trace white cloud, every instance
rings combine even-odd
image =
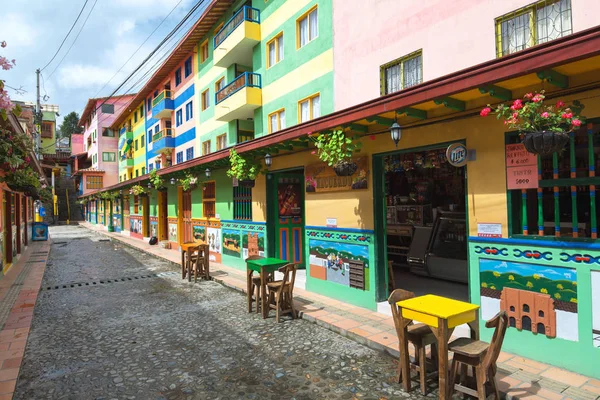
[[[0,40],[5,40],[10,46],[21,47],[28,47],[34,44],[40,32],[30,17],[23,14],[13,13],[7,13],[2,18],[2,22],[0,25]]]
[[[133,30],[136,26],[135,21],[129,19],[125,19],[127,20],[120,21],[116,29],[116,33],[118,36],[122,36],[127,33]]]
[[[543,272],[554,275],[562,275],[553,269],[546,269],[541,271],[542,272]]]
[[[507,268],[508,266],[506,262],[501,262],[501,263],[495,266],[494,268],[496,269],[503,268]]]
[[[105,67],[77,64],[66,66],[60,69],[59,72],[58,82],[61,87],[72,89],[89,89],[102,85],[112,77],[115,72],[112,67]]]

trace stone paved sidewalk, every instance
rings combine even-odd
[[[600,400],[600,381],[516,355],[502,352],[498,360],[498,378],[499,390],[509,399],[590,400]],[[352,305],[298,288],[294,288],[294,296],[302,318],[322,326],[374,349],[387,352],[394,356],[398,356],[398,341],[392,318],[387,315]],[[127,245],[176,264],[176,269],[180,262],[180,253],[150,245],[146,242],[117,233],[108,233],[102,226],[83,223],[82,226],[104,234]],[[246,291],[246,280],[244,272],[221,264],[211,263],[211,275],[214,280],[234,289],[242,291]]]
[[[35,304],[45,269],[50,247],[49,242],[31,242],[19,259],[0,280],[0,400],[12,400],[14,390],[21,365],[31,324]]]

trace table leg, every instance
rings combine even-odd
[[[191,252],[189,251],[187,252],[186,253],[186,264],[187,268],[188,282],[191,282],[192,269],[191,262]]]
[[[471,330],[471,339],[475,340],[479,340],[480,336],[480,335],[479,312],[477,310],[475,320],[472,321],[468,323],[469,326]]]
[[[402,315],[402,310],[400,307],[399,312],[400,324],[401,328],[399,332],[399,361],[400,365],[402,382],[404,391],[408,393],[411,389],[410,370],[410,362],[408,350],[407,330],[406,327],[410,324],[411,320],[405,319]]]
[[[260,278],[261,283],[260,294],[263,319],[266,319],[268,315],[268,311],[267,307],[268,307],[266,299],[266,281],[267,279],[266,274],[265,267],[261,267]]]
[[[185,250],[182,250],[181,255],[181,261],[182,275],[182,279],[185,279],[186,275],[185,255],[186,254]]]
[[[438,362],[439,390],[438,399],[443,400],[448,399],[448,338],[449,334],[446,319],[438,318],[438,329],[432,327],[432,331],[437,338],[438,358]]]
[[[254,271],[248,268],[247,271],[247,293],[248,313],[252,312],[252,292],[251,294],[252,289],[251,284],[253,272]]]

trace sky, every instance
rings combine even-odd
[[[60,105],[59,123],[65,115],[72,111],[82,113],[88,98],[107,96],[123,81],[175,26],[199,0],[89,0],[78,22],[55,59],[42,71],[41,96],[49,96],[43,103]],[[3,3],[2,8],[2,23],[0,27],[0,41],[7,41],[7,47],[0,49],[0,55],[16,60],[16,66],[10,71],[0,70],[0,79],[4,80],[12,99],[35,102],[36,96],[36,69],[44,67],[52,58],[84,4],[86,0],[22,0]],[[197,19],[202,10],[198,10],[177,34],[147,65],[156,65],[154,61],[159,60],[169,51]],[[147,66],[117,94],[137,91],[150,74],[135,87],[131,87],[147,69]],[[174,8],[172,13],[119,73],[116,73],[149,35]],[[67,55],[68,50],[83,25],[82,32]],[[26,93],[18,94],[12,88],[23,88]],[[83,24],[89,13],[87,24]]]

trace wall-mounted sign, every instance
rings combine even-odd
[[[305,167],[305,189],[307,193],[313,193],[330,192],[354,190],[368,189],[368,179],[369,175],[368,164],[368,158],[365,156],[351,159],[357,164],[358,168],[356,172],[350,176],[337,176],[331,167],[324,163],[311,164]]]
[[[337,226],[337,218],[326,218],[326,226],[329,227],[336,228]]]
[[[460,143],[454,143],[449,146],[446,151],[446,156],[449,164],[455,167],[462,167],[466,165],[467,161],[467,149],[465,145]]]
[[[539,180],[537,165],[537,156],[528,152],[522,143],[506,145],[506,162],[507,186],[509,190],[518,189],[534,189],[538,188]]]
[[[478,237],[498,238],[502,238],[502,225],[499,223],[477,223],[478,230],[477,231]]]

